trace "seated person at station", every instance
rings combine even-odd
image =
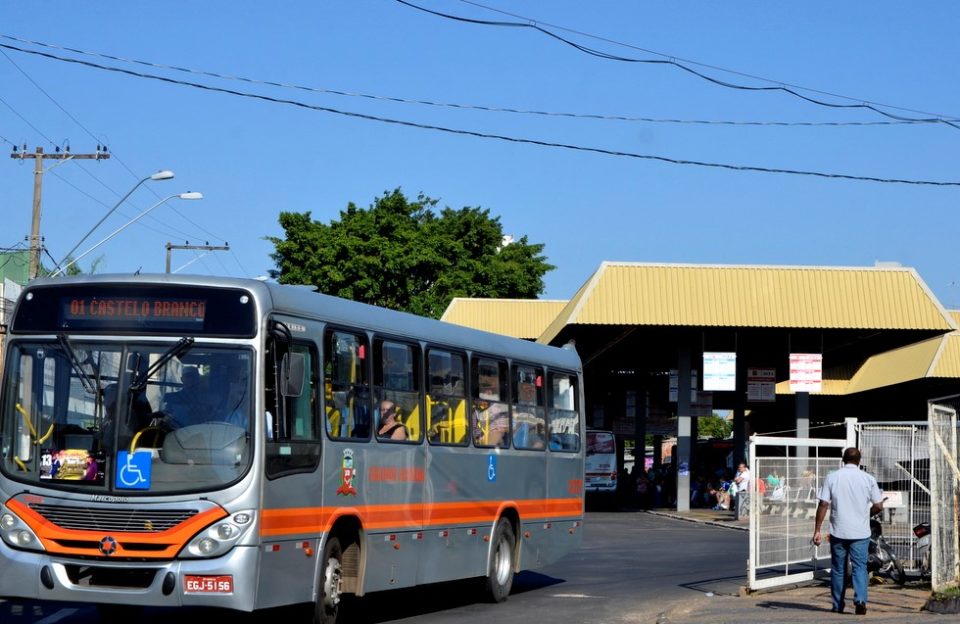
[[[383,400],[380,406],[380,425],[377,432],[378,438],[382,439],[403,440],[407,439],[406,427],[397,419],[397,408],[394,402],[387,400]]]
[[[177,428],[199,423],[207,419],[209,411],[209,406],[205,404],[201,392],[201,380],[199,372],[195,367],[187,367],[182,370],[181,377],[182,388],[178,392],[169,394],[164,399],[164,410],[168,415],[168,423]]]

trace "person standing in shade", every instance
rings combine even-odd
[[[832,612],[843,613],[845,606],[845,577],[846,563],[848,556],[851,561],[855,611],[856,615],[865,615],[868,589],[867,559],[871,532],[869,523],[871,515],[881,512],[883,504],[882,495],[876,480],[873,476],[860,469],[861,453],[857,448],[846,448],[842,456],[843,468],[827,475],[820,491],[812,543],[819,546],[821,542],[821,527],[829,509],[830,515],[829,536],[831,555],[831,578]]]
[[[747,518],[749,510],[749,492],[751,476],[750,470],[745,462],[740,462],[738,466],[738,472],[735,478],[736,490],[736,503],[735,516],[738,520]]]

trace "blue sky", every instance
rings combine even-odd
[[[161,168],[176,171],[176,179],[146,184],[81,247],[81,251],[162,198],[178,192],[202,191],[205,200],[162,205],[88,256],[103,256],[99,272],[164,271],[165,243],[230,243],[230,253],[173,252],[173,267],[183,272],[253,277],[273,269],[267,236],[280,236],[279,211],[311,211],[315,220],[334,220],[349,201],[367,207],[379,194],[399,187],[410,197],[422,192],[451,207],[481,206],[500,216],[506,233],[546,244],[545,254],[558,268],[546,276],[544,298],[568,299],[602,261],[868,266],[884,260],[915,267],[945,306],[960,307],[956,234],[960,228],[960,186],[923,186],[727,170],[483,138],[404,126],[141,78],[2,48],[0,61],[0,154],[15,144],[51,149],[66,142],[79,154],[106,143],[115,157],[105,162],[68,162],[44,175],[42,232],[51,255],[59,259],[137,180]],[[58,2],[0,3],[0,44],[163,77],[352,113],[479,133],[673,159],[895,179],[960,182],[960,129],[946,124],[763,126],[649,122],[636,118],[749,122],[891,122],[871,110],[827,108],[781,92],[742,91],[719,86],[673,66],[623,62],[593,57],[531,28],[482,26],[437,17],[390,0],[145,2]],[[949,2],[688,2],[480,0],[416,0],[423,7],[474,19],[529,23],[604,53],[638,59],[672,59],[716,79],[749,86],[798,85],[806,96],[837,104],[873,102],[886,112],[914,118],[960,118],[960,40],[956,36],[960,4]],[[0,168],[0,205],[5,216],[0,247],[22,244],[31,227],[32,163],[5,159]],[[579,114],[572,117],[482,111],[331,94],[325,90],[468,106]],[[291,89],[123,62],[49,46],[309,88]]]

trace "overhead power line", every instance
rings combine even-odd
[[[912,119],[880,121],[799,122],[680,119],[535,110],[498,106],[488,106],[465,103],[445,102],[348,91],[245,77],[198,69],[171,65],[101,53],[0,34],[0,38],[27,44],[81,55],[154,68],[213,78],[342,97],[349,97],[396,103],[488,112],[610,121],[674,124],[743,126],[800,127],[884,126],[933,124],[939,121],[931,119]]]
[[[11,50],[116,73],[241,97],[282,104],[359,119],[374,121],[401,126],[435,131],[458,135],[607,155],[685,165],[722,169],[727,170],[785,174],[882,183],[933,186],[960,186],[960,182],[946,181],[916,180],[855,175],[700,161],[590,147],[453,128],[389,118],[326,107],[293,100],[246,92],[134,71],[129,69],[107,66],[89,61],[65,57],[41,51],[25,49],[8,44],[0,44],[0,48]]]
[[[783,92],[810,103],[825,107],[839,109],[866,109],[891,119],[899,120],[922,121],[947,125],[960,131],[960,125],[940,116],[923,119],[910,118],[885,111],[878,107],[897,108],[857,100],[856,104],[844,104],[824,101],[802,94],[800,90],[814,91],[808,89],[788,86],[782,83],[777,83],[773,86],[752,86],[733,83],[716,78],[696,70],[673,57],[657,54],[665,58],[654,59],[632,58],[604,52],[575,42],[541,26],[537,21],[516,22],[485,20],[463,17],[426,8],[405,0],[394,0],[401,4],[426,13],[450,20],[484,26],[532,29],[589,55],[608,60],[632,63],[673,66],[714,84],[736,90],[759,92]],[[850,100],[856,99],[845,96],[835,96]]]

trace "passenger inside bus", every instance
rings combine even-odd
[[[377,434],[380,439],[403,440],[407,439],[406,427],[398,420],[397,407],[392,401],[384,400],[380,406],[380,423]]]

